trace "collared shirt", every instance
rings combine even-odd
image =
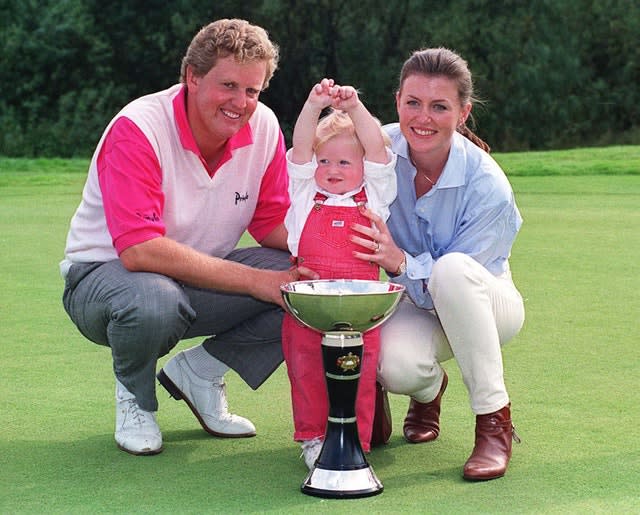
[[[125,248],[159,236],[166,236],[207,254],[223,257],[234,248],[246,229],[258,242],[283,222],[289,204],[284,139],[274,113],[261,102],[245,127],[228,140],[223,156],[214,169],[208,167],[197,146],[187,119],[185,103],[185,86],[178,84],[166,90],[139,98],[124,107],[108,126],[99,142],[90,165],[81,203],[72,220],[61,270],[63,277],[72,262],[92,262],[116,259]]]
[[[234,150],[253,144],[253,137],[250,124],[246,124],[236,133],[229,138],[225,144],[221,158],[217,162],[214,168],[210,167],[202,155],[189,124],[186,109],[186,86],[182,86],[172,102],[175,120],[181,144],[185,149],[190,151],[197,155],[210,176],[213,177],[217,170],[230,160]],[[122,118],[116,121],[116,124],[126,120]]]
[[[433,309],[433,303],[428,290],[428,283],[434,262],[447,253],[458,252],[469,255],[497,276],[509,271],[508,260],[513,243],[522,223],[522,219],[516,205],[512,189],[503,171],[493,158],[462,135],[455,132],[448,160],[435,186],[420,198],[416,198],[414,180],[417,172],[409,158],[408,145],[397,123],[384,126],[392,141],[392,150],[398,155],[396,168],[398,193],[396,199],[390,207],[390,216],[387,223],[396,244],[404,250],[407,260],[407,270],[405,274],[394,277],[393,281],[404,285],[415,304],[425,309]]]

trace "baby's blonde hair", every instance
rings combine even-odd
[[[327,115],[320,119],[317,127],[313,144],[313,148],[314,152],[322,145],[334,137],[344,134],[352,136],[356,143],[362,146],[362,142],[358,138],[352,119],[346,112],[338,110],[331,109]],[[387,147],[391,147],[391,142],[387,134],[382,129],[379,120],[374,118],[380,127],[381,132],[384,142]]]

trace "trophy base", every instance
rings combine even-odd
[[[301,491],[308,495],[327,498],[355,498],[366,497],[380,494],[383,490],[383,485],[378,479],[370,466],[364,468],[353,470],[332,470],[321,468],[318,465],[311,470],[301,487]]]

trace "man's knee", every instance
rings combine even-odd
[[[131,287],[137,290],[135,294],[126,296],[127,302],[123,304],[113,311],[109,327],[109,342],[112,347],[117,347],[122,341],[131,346],[140,346],[146,350],[141,353],[147,353],[159,356],[166,354],[173,348],[187,330],[195,318],[195,313],[189,304],[188,299],[180,285],[162,276],[154,277],[150,274],[144,281],[138,281]]]
[[[183,326],[186,328],[194,318],[194,314],[189,305],[183,296],[176,295],[172,292],[159,292],[152,297],[143,299],[135,298],[130,306],[122,312],[132,317],[133,325],[141,327],[147,330],[152,330],[157,327],[162,328],[169,328],[175,326]],[[121,318],[116,316],[121,321],[125,321]]]

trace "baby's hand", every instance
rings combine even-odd
[[[353,86],[335,86],[332,91],[332,95],[333,99],[331,105],[334,108],[348,112],[357,106],[360,102],[357,91]]]
[[[332,92],[335,88],[333,79],[324,78],[318,83],[314,85],[307,100],[308,103],[316,107],[323,108],[330,106],[333,100],[332,96]]]

